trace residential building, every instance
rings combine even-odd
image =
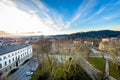
[[[32,56],[32,46],[28,44],[24,43],[20,44],[11,44],[5,45],[1,44],[0,47],[0,77],[8,75],[10,72],[12,70],[19,67],[20,65],[28,59],[30,59]]]
[[[120,42],[120,38],[114,37],[110,37],[112,38],[102,38],[101,42],[99,44],[99,48],[101,51],[105,51],[106,48],[105,47],[109,45],[107,44],[114,43],[118,44]]]
[[[76,38],[78,39],[74,39],[73,42],[75,44],[83,43],[82,39]]]
[[[110,40],[110,38],[102,38],[102,42],[109,42]]]
[[[84,41],[84,44],[88,46],[93,46],[93,42],[91,41]]]

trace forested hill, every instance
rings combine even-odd
[[[80,38],[93,37],[93,38],[96,37],[120,37],[120,31],[104,30],[99,30],[101,31],[96,31],[82,32],[75,33],[68,35],[59,35],[53,36],[51,37],[58,38],[66,38],[64,37],[73,38]]]

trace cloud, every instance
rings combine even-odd
[[[86,1],[88,0],[83,1],[83,2],[79,7],[72,19],[66,22],[63,21],[63,18],[61,14],[59,14],[51,8],[49,8],[39,1],[37,0],[32,0],[39,8],[40,9],[42,14],[47,18],[48,22],[46,22],[49,26],[50,24],[49,28],[50,27],[57,31],[60,31],[68,29],[72,26],[71,25],[79,19],[83,17],[87,17],[85,16],[89,15],[90,9],[91,9],[96,5],[96,1],[94,0]],[[50,22],[52,23],[49,23]]]
[[[90,1],[84,0],[82,3],[82,5],[81,3],[78,9],[71,20],[67,22],[67,26],[66,24],[67,27],[70,26],[75,23],[78,24],[76,23],[79,19],[79,22],[83,21],[81,22],[85,21],[86,18],[84,17],[88,16],[92,9],[96,4],[96,1],[94,0],[88,0]]]
[[[29,5],[26,1],[27,0],[1,0],[0,3],[0,30],[5,30],[11,32],[39,32],[40,30],[41,34],[49,35],[52,34],[57,34],[62,33],[71,32],[73,31],[68,31],[72,25],[73,24],[83,24],[90,21],[90,24],[93,21],[97,22],[101,21],[100,19],[102,18],[103,22],[105,19],[105,21],[113,19],[119,16],[120,15],[113,13],[115,12],[108,13],[108,15],[107,16],[103,15],[103,12],[107,11],[114,8],[109,7],[112,6],[111,3],[111,2],[105,5],[101,6],[101,8],[95,12],[94,13],[92,12],[95,7],[97,3],[97,1],[93,0],[83,0],[83,1],[80,5],[78,9],[74,14],[73,18],[72,19],[65,22],[63,19],[64,17],[65,16],[61,14],[56,12],[55,10],[49,7],[44,4],[39,0],[29,0],[29,3],[33,5]],[[119,1],[116,3],[118,6]],[[98,16],[101,14],[101,17]],[[97,21],[98,18],[99,21]],[[97,19],[96,18],[97,15]]]
[[[104,16],[103,19],[104,20],[109,21],[107,20],[111,20],[120,16],[120,14],[109,14],[111,15]]]
[[[94,0],[90,0],[88,1],[87,0],[83,1],[83,2],[78,9],[74,16],[72,20],[72,22],[74,22],[83,17],[87,16],[93,7],[95,6],[96,2]]]
[[[80,25],[81,24],[85,25],[88,24],[85,22],[89,22],[87,23],[92,25],[97,24],[97,27],[99,23],[101,26],[102,22],[103,24],[105,20],[106,21],[114,19],[120,16],[118,13],[119,13],[118,10],[116,10],[115,6],[112,5],[116,4],[111,1],[110,2],[103,5],[101,5],[101,7],[93,12],[91,13],[93,14],[90,14],[86,17],[82,19],[79,19],[79,22],[76,23],[76,25]],[[92,10],[98,5],[91,7],[91,9],[89,9],[88,8],[88,12],[86,10],[86,14],[87,13],[89,13],[89,10],[93,11]],[[84,14],[81,16],[86,16]],[[94,5],[96,4],[95,2]],[[118,12],[115,12],[116,11]]]
[[[1,12],[0,17],[0,29],[3,30],[10,32],[15,32],[19,31],[20,32],[35,31],[42,31],[44,33],[48,31],[49,30],[51,30],[49,27],[42,22],[43,21],[40,17],[39,19],[39,16],[34,13],[32,15],[28,13],[27,13],[24,11],[20,9],[15,6],[11,6],[14,4],[6,5],[13,2],[11,2],[7,1],[6,3],[2,2],[0,2],[0,14]]]
[[[59,31],[64,30],[68,28],[69,28],[68,25],[68,23],[64,23],[63,19],[61,15],[62,14],[59,14],[51,8],[49,8],[39,1],[37,0],[32,0],[39,8],[41,11],[41,12],[45,17],[46,19],[47,17],[48,22],[46,22],[48,26],[55,30]],[[50,23],[49,24],[49,22],[50,22]]]
[[[67,29],[69,25],[69,23],[64,23],[64,22],[60,14],[59,14],[54,11],[55,12],[51,12],[51,9],[47,7],[39,1],[37,0],[32,0],[37,6],[39,9],[33,10],[32,8],[29,8],[29,6],[25,4],[22,3],[24,2],[17,2],[19,1],[13,2],[14,1],[3,0],[5,1],[0,1],[0,29],[3,30],[10,32],[31,32],[36,31],[34,32],[38,31],[42,32],[42,34],[46,35],[55,34],[59,34],[60,31],[63,30]],[[38,11],[39,10],[40,10],[39,13],[40,12],[38,16]],[[44,15],[44,17],[42,16],[39,15]],[[52,13],[52,17],[51,15]]]
[[[102,7],[92,14],[86,18],[85,17],[82,21],[81,19],[81,23],[84,22],[88,21],[92,21],[96,16],[98,16],[104,12],[104,10],[108,7],[106,6],[102,6]]]
[[[49,8],[48,8],[42,3],[38,0],[32,0],[40,9],[47,12],[50,11]]]
[[[106,6],[101,8],[96,12],[96,15],[98,15],[102,13],[107,7]]]

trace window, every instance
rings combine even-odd
[[[9,60],[9,63],[11,63],[11,60]]]
[[[5,60],[4,65],[7,66],[7,62]]]
[[[4,56],[4,59],[6,59],[6,56]]]
[[[11,55],[14,56],[14,53]]]
[[[10,57],[10,55],[7,56]]]
[[[11,69],[12,69],[11,65],[10,68]]]
[[[2,64],[0,64],[0,70],[2,68]]]
[[[14,61],[14,58],[11,59]]]
[[[17,61],[17,56],[16,59]]]

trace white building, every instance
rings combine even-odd
[[[8,74],[9,72],[14,69],[18,67],[25,61],[28,59],[30,59],[32,56],[32,46],[28,44],[22,43],[24,44],[17,44],[9,45],[11,44],[7,45],[0,45],[0,77],[3,76],[9,75]]]

